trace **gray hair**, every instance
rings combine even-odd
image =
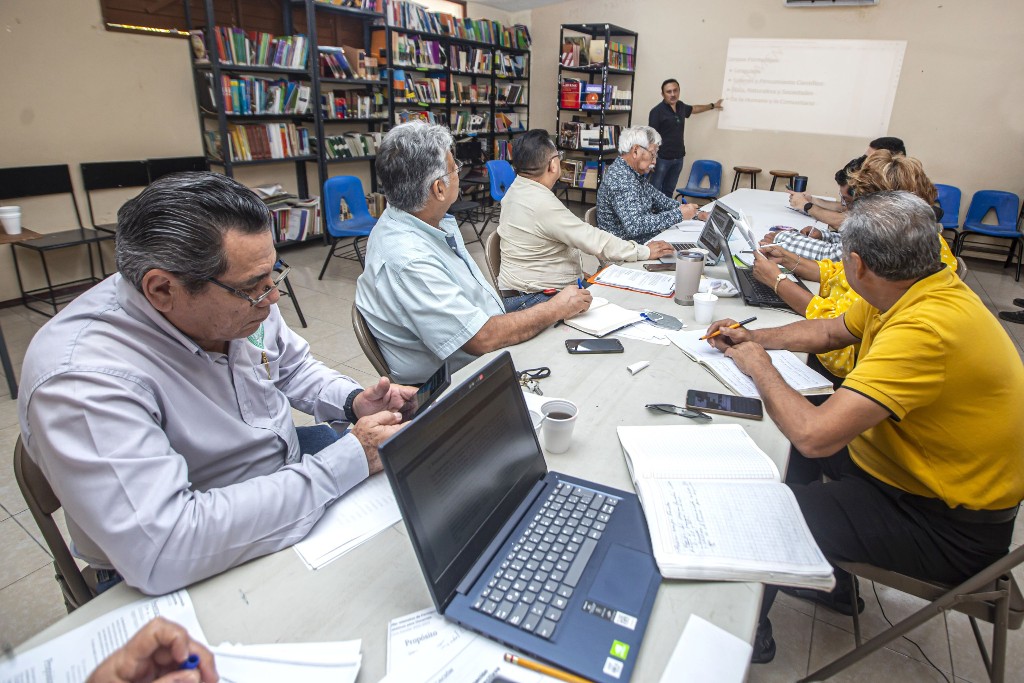
[[[661,146],[662,141],[662,137],[653,127],[642,125],[626,128],[620,132],[618,144],[618,151],[622,154],[626,154],[635,146],[639,146],[647,148],[653,144]]]
[[[933,274],[943,267],[940,257],[939,235],[936,228],[934,211],[925,201],[910,192],[900,191],[882,191],[860,198],[852,205],[842,226],[841,237],[845,255],[856,252],[874,274],[888,281],[915,280]]]
[[[222,275],[229,267],[223,248],[223,236],[230,230],[237,230],[245,234],[257,234],[270,231],[272,223],[271,213],[264,202],[245,186],[223,175],[209,172],[191,172],[168,175],[156,180],[137,196],[124,204],[119,211],[115,247],[117,270],[141,292],[143,276],[152,269],[161,269],[177,275],[188,292],[195,294],[202,290],[210,279]]]
[[[447,186],[451,181],[447,165],[447,154],[454,143],[449,128],[420,121],[412,121],[395,126],[384,137],[378,149],[375,166],[377,175],[389,204],[410,213],[422,209],[428,202],[431,184],[440,178]]]

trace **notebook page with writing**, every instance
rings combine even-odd
[[[627,268],[613,264],[601,271],[591,280],[595,283],[601,284],[664,296],[669,296],[673,294],[675,289],[675,276]]]
[[[780,481],[781,477],[775,463],[761,450],[740,425],[684,425],[637,427],[621,426],[616,429],[634,479],[735,479]]]

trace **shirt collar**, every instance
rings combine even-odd
[[[390,205],[385,211],[388,213],[388,218],[396,224],[406,228],[427,234],[430,238],[445,243],[447,237],[455,236],[459,229],[456,219],[450,214],[445,214],[440,223],[439,228],[433,227],[410,213]]]
[[[155,309],[145,296],[120,274],[115,274],[116,289],[118,302],[128,315],[142,323],[158,329],[168,337],[178,342],[192,353],[197,354],[204,354],[208,353],[193,340],[168,321],[160,312]]]

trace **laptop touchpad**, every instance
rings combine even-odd
[[[597,603],[632,614],[637,614],[644,603],[647,591],[650,586],[651,566],[651,556],[619,544],[614,544],[610,548],[588,593],[588,597]]]

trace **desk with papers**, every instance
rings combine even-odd
[[[260,558],[187,588],[203,631],[211,644],[345,641],[362,639],[362,667],[358,681],[377,681],[385,676],[389,621],[428,608],[433,604],[401,521],[313,572],[291,548]],[[517,369],[551,367],[551,376],[539,382],[544,395],[572,400],[580,409],[569,452],[546,456],[549,468],[626,490],[634,490],[615,429],[620,425],[639,426],[692,424],[687,418],[646,410],[646,403],[683,403],[688,388],[727,393],[728,389],[671,343],[653,343],[618,333],[626,352],[607,355],[568,355],[563,341],[584,335],[563,324],[509,349]],[[691,614],[697,615],[749,643],[753,639],[762,592],[762,584],[665,580],[661,587],[639,656],[633,681],[658,681]],[[120,584],[17,648],[22,652],[143,596]],[[785,194],[743,189],[724,198],[733,209],[749,207],[756,233],[788,216]],[[593,293],[626,308],[655,310],[678,317],[690,330],[704,328],[693,321],[693,308],[676,305],[673,300],[594,284]],[[715,415],[715,424],[739,424],[784,473],[790,445],[769,418],[759,422]],[[715,318],[758,316],[752,327],[781,325],[799,319],[790,312],[747,308],[740,297],[718,299]],[[674,235],[693,240],[702,226],[691,220],[673,229]],[[453,386],[490,359],[488,354],[453,376]],[[727,278],[723,265],[706,268],[709,276]],[[645,360],[650,365],[633,376],[626,367]],[[331,549],[317,548],[313,554],[329,554]],[[800,228],[804,223],[790,219],[788,224]]]

